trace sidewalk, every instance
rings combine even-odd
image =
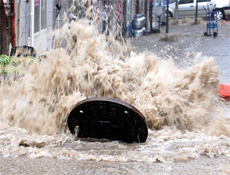
[[[219,32],[217,38],[209,37],[205,37],[204,33],[206,30],[206,21],[200,21],[199,20],[200,24],[194,26],[194,21],[190,19],[181,19],[178,25],[169,25],[169,31],[167,41],[164,40],[166,35],[165,31],[165,27],[161,28],[161,34],[152,34],[147,36],[143,36],[138,38],[134,38],[131,42],[132,46],[135,51],[141,52],[145,50],[152,52],[158,56],[162,59],[167,59],[172,58],[176,64],[182,67],[191,66],[193,58],[193,54],[197,52],[202,52],[204,56],[214,56],[216,59],[216,63],[220,68],[220,78],[221,82],[230,82],[230,21],[219,21]]]

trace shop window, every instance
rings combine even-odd
[[[35,0],[34,3],[34,31],[35,33],[38,32],[43,29],[47,28],[47,0]]]

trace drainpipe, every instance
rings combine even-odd
[[[31,0],[31,10],[30,15],[31,13],[30,17],[31,15],[30,22],[30,30],[31,34],[30,32],[31,40],[31,47],[34,47],[34,0]]]
[[[17,5],[17,16],[16,14],[17,18],[17,37],[16,41],[18,42],[15,44],[19,46],[19,41],[20,27],[20,2],[18,2]]]

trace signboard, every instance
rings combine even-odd
[[[121,20],[122,18],[122,14],[123,8],[122,10],[123,7],[122,0],[118,0],[117,5],[117,16],[118,20]]]
[[[35,6],[39,6],[39,0],[35,0],[34,3],[35,1]]]

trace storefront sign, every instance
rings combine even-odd
[[[118,20],[121,20],[122,16],[122,0],[118,0],[117,7],[117,14],[118,12],[117,16]]]
[[[39,0],[35,0],[34,3],[35,1],[35,6],[39,6]]]

